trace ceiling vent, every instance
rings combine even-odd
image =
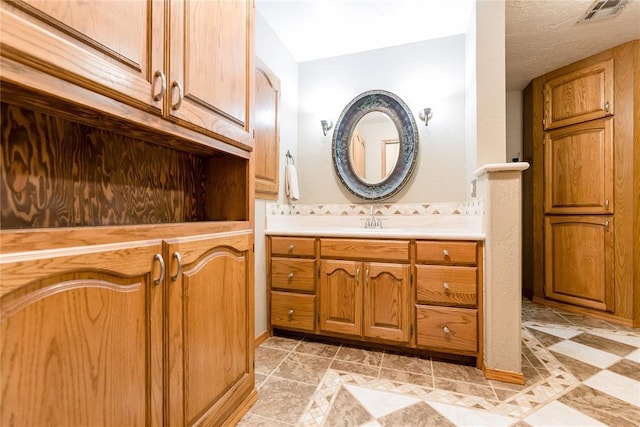
[[[593,22],[615,17],[630,3],[630,0],[595,0],[584,15],[578,22],[579,23]]]

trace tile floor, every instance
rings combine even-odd
[[[486,380],[479,369],[433,359],[281,337],[271,337],[256,349],[256,381],[259,399],[238,425],[247,426],[476,426],[640,426],[640,331],[538,305],[524,300],[522,314],[522,364],[527,383],[522,386]]]

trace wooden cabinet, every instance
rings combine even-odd
[[[1,257],[0,309],[1,315],[0,373],[2,380],[2,405],[0,421],[1,425],[112,425],[163,425],[163,290],[159,261],[154,261],[154,256],[161,257],[162,245],[160,239],[146,243],[122,244],[109,248],[76,249],[54,252],[18,253]]]
[[[482,300],[482,251],[480,242],[470,241],[416,241],[416,342],[418,346],[440,351],[476,356],[478,367],[481,367],[482,343],[482,320],[481,316]]]
[[[7,254],[0,256],[2,267],[1,299],[2,317],[1,371],[3,388],[2,423],[8,425],[191,425],[203,422],[217,424],[236,418],[255,398],[253,379],[253,343],[251,267],[250,231],[239,231],[223,237],[197,236],[165,240],[154,239],[101,245]],[[53,233],[60,243],[68,235],[75,240],[90,239],[91,231]]]
[[[167,355],[169,425],[194,425],[202,423],[220,426],[236,412],[253,390],[253,305],[251,276],[253,259],[250,252],[250,233],[241,233],[230,237],[210,237],[200,236],[167,240],[165,253],[170,261],[166,280],[168,306],[167,317],[168,328]]]
[[[545,223],[545,295],[556,300],[605,311],[612,311],[614,307],[613,265],[613,220],[611,216],[545,216]]]
[[[153,97],[161,92],[161,78],[156,72],[163,73],[164,23],[165,9],[161,2],[149,0],[145,1],[97,2],[74,1],[18,0],[9,2],[2,2],[0,13],[1,18],[2,56],[25,64],[59,78],[134,106],[144,108],[159,114],[162,109],[162,101]]]
[[[338,260],[321,260],[319,288],[320,297],[319,308],[320,324],[319,329],[323,332],[329,332],[360,337],[362,333],[363,306],[362,283],[362,262]]]
[[[256,57],[255,80],[255,100],[254,104],[255,118],[255,168],[256,194],[261,198],[277,199],[279,186],[279,113],[280,91],[280,79]]]
[[[607,118],[559,128],[545,133],[544,151],[545,155],[545,175],[544,180],[545,214],[610,214],[613,210],[613,118]]]
[[[640,207],[632,200],[640,200],[640,139],[638,114],[640,110],[639,81],[640,40],[634,40],[601,52],[535,78],[524,91],[524,130],[523,151],[532,168],[525,173],[523,183],[523,255],[523,279],[524,293],[532,296],[535,301],[631,326],[640,326],[640,276],[637,271],[640,264]]]
[[[27,90],[64,100],[85,113],[77,115],[97,126],[105,126],[95,115],[95,110],[108,111],[128,126],[132,120],[148,134],[163,133],[189,139],[205,146],[220,148],[221,141],[245,148],[253,146],[251,107],[253,100],[253,0],[166,2],[154,0],[127,2],[56,2],[37,0],[3,1],[0,9],[3,70],[2,79]]]
[[[182,125],[206,132],[211,132],[226,140],[239,142],[249,146],[253,146],[253,137],[249,125],[254,75],[253,70],[253,2],[249,0],[237,1],[170,1],[169,66],[167,80],[170,103],[166,112]]]
[[[304,237],[271,237],[267,241],[268,300],[268,304],[270,313],[268,317],[270,328],[283,328],[293,330],[311,332],[315,331],[316,319],[316,278],[318,274],[316,256],[316,239]]]
[[[544,94],[544,129],[552,129],[603,117],[614,114],[614,58],[608,58],[591,64],[578,67],[545,81],[543,88]]]

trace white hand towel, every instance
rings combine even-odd
[[[299,199],[299,189],[298,185],[297,172],[295,166],[291,164],[287,164],[285,167],[285,192],[290,201],[295,201]]]

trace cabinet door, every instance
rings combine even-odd
[[[252,256],[250,249],[251,234],[241,233],[226,237],[212,238],[184,238],[168,241],[168,256],[170,260],[167,267],[168,283],[168,369],[169,381],[167,394],[169,405],[169,424],[179,426],[201,423],[208,425],[220,425],[241,405],[254,389],[253,374],[253,313]]]
[[[362,332],[362,263],[354,261],[330,260],[321,260],[320,285],[319,289],[320,295],[320,331],[360,336]]]
[[[154,256],[163,250],[159,240],[144,246],[122,246],[118,249],[93,252],[90,247],[77,251],[67,249],[55,251],[61,255],[43,255],[36,252],[25,255],[5,255],[1,257],[0,344],[2,402],[0,424],[4,426],[74,426],[81,425],[124,426],[163,425],[162,391],[163,327],[162,307],[163,291],[162,280],[157,286],[154,279],[161,279],[159,262],[154,263]]]
[[[256,192],[263,198],[277,199],[279,183],[279,116],[280,80],[258,59],[255,74],[255,151],[255,164]]]
[[[154,74],[163,70],[164,18],[164,4],[160,1],[77,1],[18,0],[10,2],[2,2],[0,11],[2,22],[0,29],[3,56],[28,65],[52,75],[114,98],[123,102],[160,113],[162,102],[152,98],[161,91],[161,79]]]
[[[551,129],[599,118],[613,114],[614,62],[612,58],[562,75],[550,80],[544,84],[544,129]]]
[[[199,1],[171,1],[170,62],[168,80],[170,95],[169,115],[179,121],[181,125],[209,133],[231,143],[236,142],[246,146],[254,146],[249,124],[250,106],[254,78],[253,59],[253,2],[249,0],[203,0]]]
[[[609,118],[571,126],[545,133],[544,196],[545,213],[556,214],[602,214],[613,213],[613,119]]]
[[[409,342],[409,315],[410,311],[409,304],[410,265],[375,263],[365,263],[364,308],[364,336],[400,342]]]
[[[614,302],[613,273],[613,221],[611,216],[547,216],[545,220],[545,296],[551,299],[601,310],[612,311]]]

